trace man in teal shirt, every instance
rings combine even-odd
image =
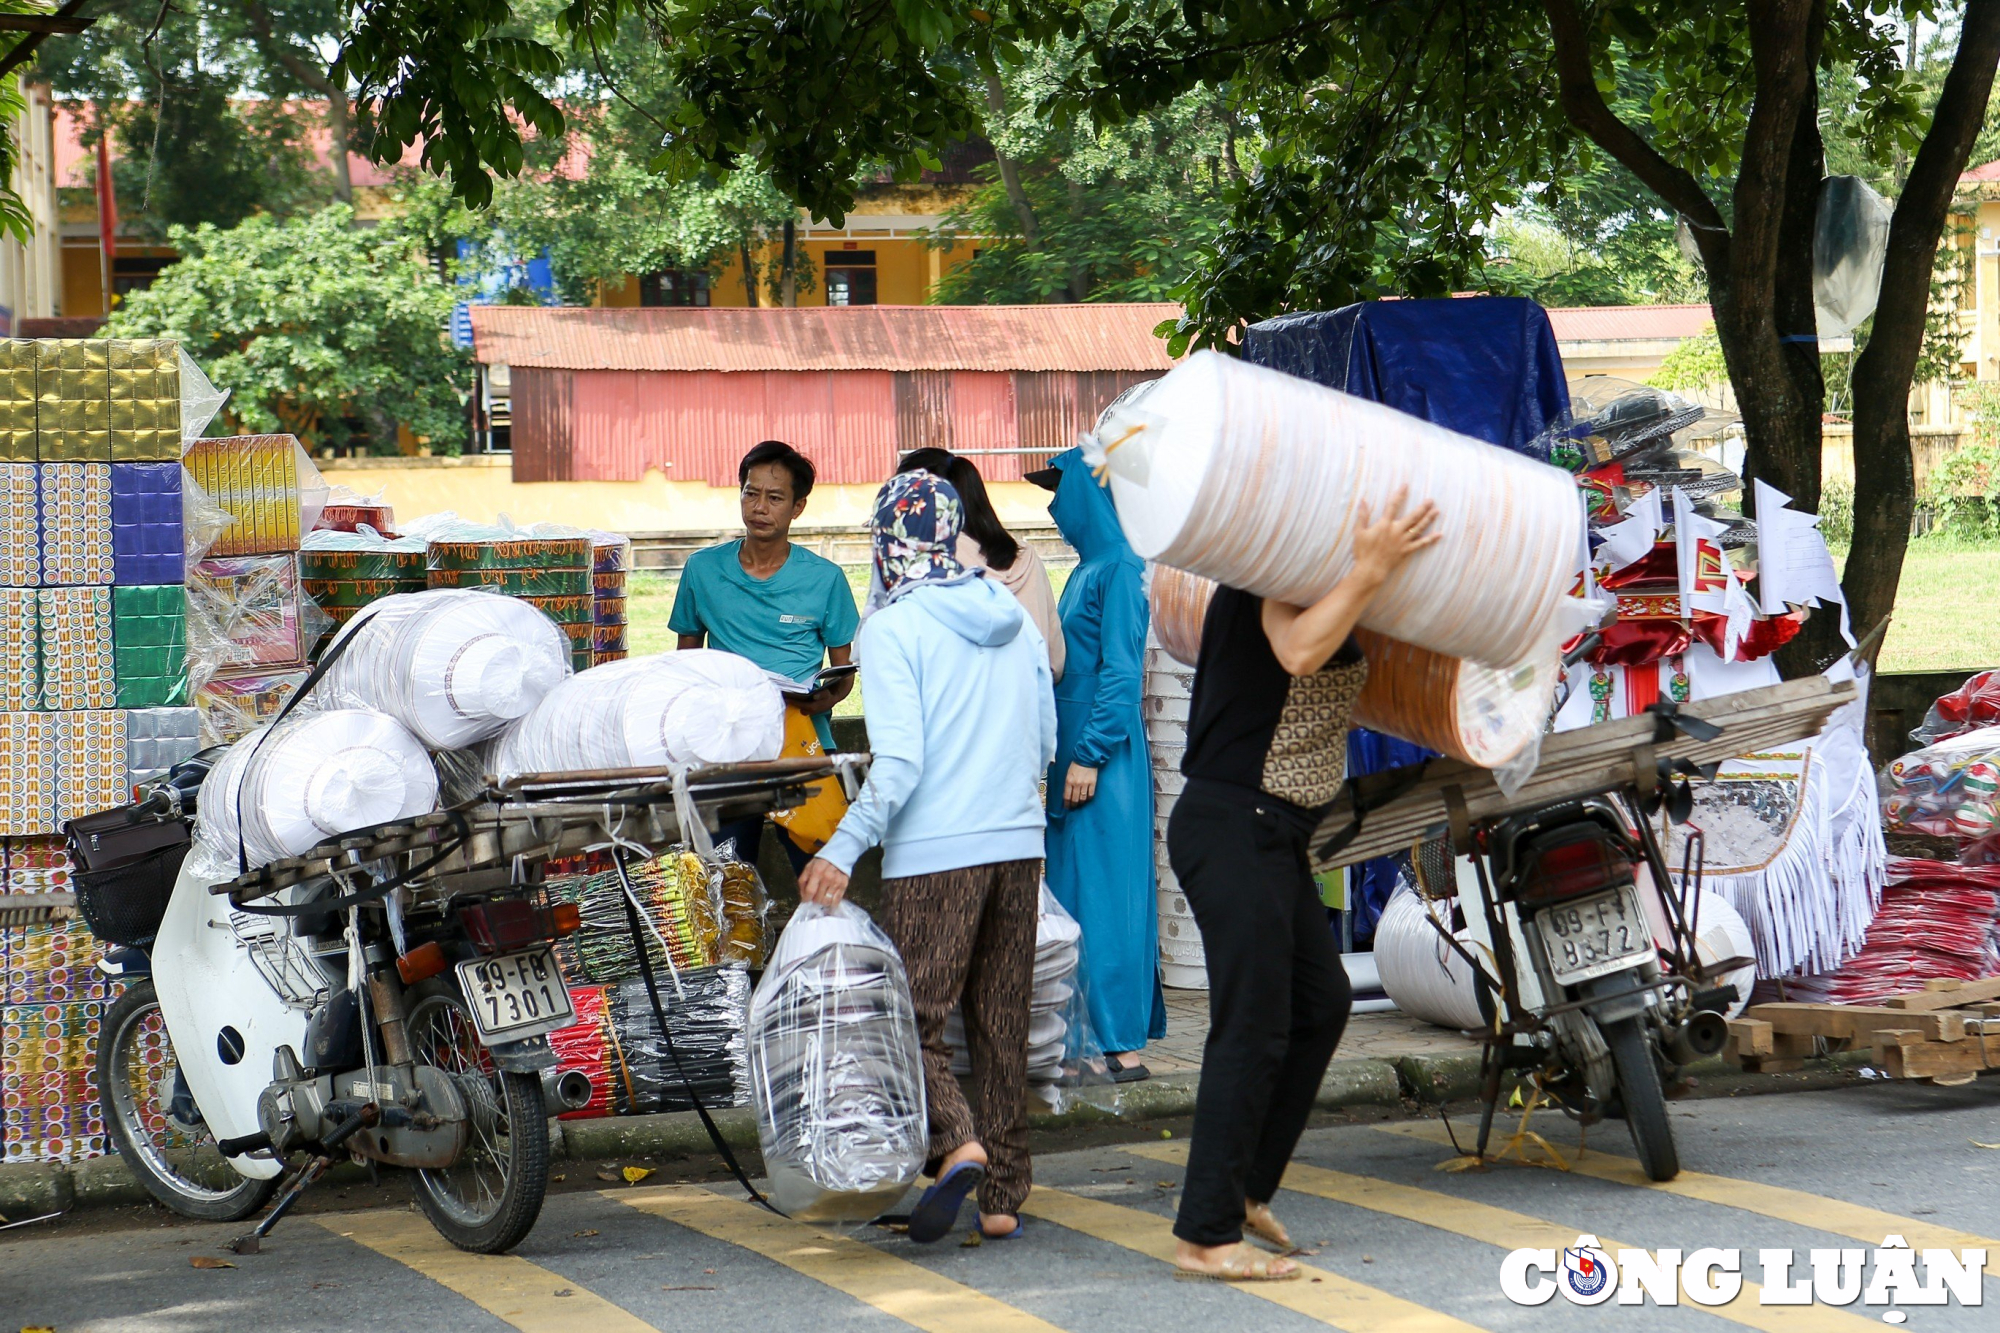
[[[783,441],[766,440],[751,449],[738,464],[743,538],[696,552],[685,564],[669,623],[682,649],[706,646],[736,654],[791,680],[810,681],[824,664],[848,665],[859,618],[851,588],[840,566],[788,542],[791,526],[803,513],[816,476],[812,462]],[[828,717],[835,705],[853,689],[850,675],[798,705],[811,715],[824,750],[835,749]],[[752,861],[763,823],[759,816],[721,834],[739,837],[739,849]],[[811,855],[782,836],[781,840],[796,869]]]

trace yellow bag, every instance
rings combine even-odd
[[[771,813],[771,821],[785,828],[792,841],[805,851],[816,852],[829,841],[848,809],[849,804],[839,779],[829,779],[813,789],[805,802],[790,809]],[[781,757],[820,757],[824,751],[812,716],[788,704],[785,715],[785,735]]]

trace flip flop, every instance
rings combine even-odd
[[[909,1237],[915,1243],[933,1243],[948,1234],[956,1224],[963,1202],[985,1179],[985,1168],[976,1162],[963,1162],[946,1171],[923,1194],[910,1214]]]
[[[1260,1253],[1240,1251],[1223,1262],[1219,1271],[1207,1272],[1176,1268],[1175,1276],[1180,1279],[1213,1281],[1229,1283],[1276,1282],[1296,1280],[1303,1276],[1303,1269],[1295,1265],[1288,1273],[1273,1273],[1270,1266],[1282,1256],[1267,1256]]]
[[[980,1227],[980,1233],[983,1239],[990,1241],[1002,1241],[1019,1239],[1023,1237],[1025,1230],[1025,1218],[1017,1214],[1017,1225],[1012,1231],[998,1235],[993,1235],[985,1232],[983,1228],[983,1218]]]

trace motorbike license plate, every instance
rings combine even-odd
[[[553,949],[545,947],[508,955],[478,959],[457,965],[457,973],[480,1036],[488,1045],[570,1025],[574,1017],[572,1002],[558,971]]]
[[[1622,889],[1542,909],[1536,916],[1554,982],[1563,987],[1622,969],[1654,949],[1651,932],[1633,892]]]

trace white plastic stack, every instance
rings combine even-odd
[[[577,674],[555,688],[534,709],[501,735],[492,764],[497,775],[665,766],[670,763],[720,764],[777,758],[783,746],[783,699],[767,673],[742,657],[716,650],[695,649],[607,663]]]
[[[1168,861],[1166,834],[1169,818],[1183,783],[1180,767],[1184,753],[1194,671],[1167,654],[1149,632],[1143,704],[1148,744],[1152,760],[1155,801],[1155,846],[1161,977],[1164,986],[1205,991],[1208,984],[1203,946],[1193,915]]]
[[[437,774],[421,742],[391,716],[363,708],[296,714],[275,726],[261,726],[233,744],[205,780],[196,833],[204,843],[233,860],[240,850],[251,868],[304,852],[336,835],[431,811],[437,800]]]
[[[860,908],[845,902],[830,911],[808,903],[797,910],[780,938],[749,1006],[750,1079],[772,1202],[786,1216],[809,1221],[869,1222],[893,1204],[919,1175],[928,1153],[928,1130],[918,1029],[904,968],[892,942]]]
[[[1061,907],[1045,882],[1041,885],[1030,1014],[1027,1078],[1032,1088],[1049,1089],[1064,1076],[1066,1061],[1080,1054],[1072,1033],[1073,1000],[1076,995],[1076,976],[1080,963],[1081,926]],[[953,1052],[953,1073],[963,1077],[971,1072],[961,1010],[955,1009],[946,1022],[945,1037]],[[1052,1103],[1057,1099],[1043,1091],[1042,1100]]]
[[[529,711],[570,674],[571,649],[561,629],[544,614],[524,601],[480,590],[436,589],[381,598],[345,625],[328,651],[348,642],[315,693],[322,706],[379,709],[396,718],[433,749],[459,748],[488,738]]]

